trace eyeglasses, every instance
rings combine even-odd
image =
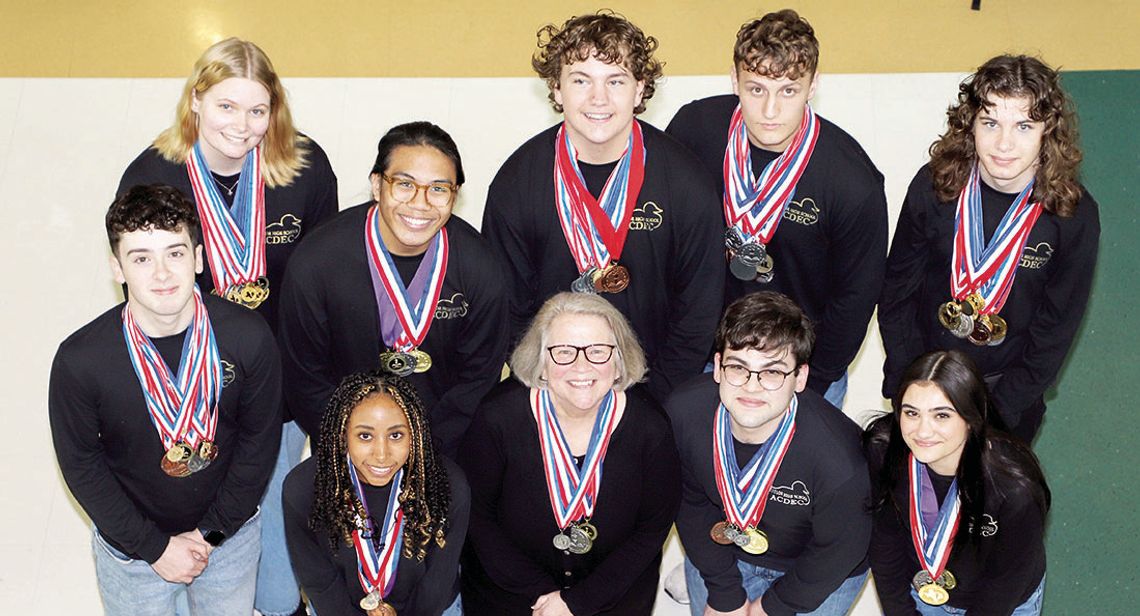
[[[773,391],[780,389],[785,382],[787,377],[794,374],[798,374],[799,367],[787,372],[772,368],[754,371],[738,364],[721,364],[721,370],[725,379],[730,385],[738,387],[745,386],[752,376],[756,375],[757,381],[764,390]]]
[[[435,207],[444,207],[450,204],[453,197],[458,188],[455,184],[444,182],[435,182],[427,184],[419,184],[407,178],[395,178],[381,174],[381,178],[388,184],[390,197],[400,203],[407,203],[413,201],[421,189],[424,190],[426,202]]]
[[[568,365],[574,363],[583,351],[588,362],[594,364],[604,364],[610,360],[616,345],[608,344],[592,344],[586,346],[564,345],[554,345],[546,348],[555,364],[562,365]]]

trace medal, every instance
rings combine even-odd
[[[744,531],[743,535],[748,539],[747,545],[741,546],[744,551],[750,554],[757,555],[765,553],[768,549],[769,545],[767,537],[765,533],[755,528],[750,527]]]
[[[629,271],[623,266],[612,262],[601,270],[598,270],[595,275],[594,284],[595,290],[600,293],[618,293],[626,289],[629,283]]]
[[[925,603],[932,606],[939,606],[945,604],[949,598],[949,594],[946,589],[934,583],[930,583],[919,588],[917,592],[920,599]]]
[[[579,522],[577,526],[582,530],[591,541],[596,541],[598,533],[596,528],[591,522],[587,521]]]
[[[410,354],[414,360],[414,373],[423,373],[430,369],[432,365],[432,360],[429,354],[419,349],[413,349]]]
[[[732,545],[733,543],[731,539],[727,536],[727,523],[723,521],[715,523],[710,530],[710,538],[716,543],[720,545]]]
[[[375,608],[366,611],[368,616],[397,616],[396,611],[392,605],[382,600],[380,600]]]
[[[953,590],[957,585],[956,579],[949,570],[944,570],[940,576],[937,582],[938,585],[943,587],[948,590]]]
[[[761,275],[769,274],[769,280],[770,280],[770,276],[774,267],[774,260],[770,254],[765,253],[764,259],[756,266],[756,271]]]
[[[380,606],[381,599],[379,591],[375,589],[368,593],[360,600],[359,605],[362,610],[368,611],[376,609]]]
[[[570,537],[564,533],[560,532],[553,537],[553,544],[556,549],[564,551],[568,551],[570,547],[571,543]]]
[[[171,477],[180,478],[188,476],[192,473],[188,466],[187,462],[180,461],[176,462],[171,461],[165,454],[161,459],[160,468],[166,474]]]
[[[572,282],[571,287],[572,292],[596,294],[597,292],[594,281],[596,268],[591,267],[585,271],[576,279]]]
[[[992,332],[988,315],[983,314],[974,320],[973,328],[968,337],[969,341],[974,344],[980,346],[987,346],[992,338]]]
[[[200,220],[205,253],[214,285],[214,293],[232,302],[255,309],[269,296],[269,283],[266,277],[266,233],[264,191],[264,182],[261,172],[260,146],[248,152],[245,156],[232,209],[225,201],[216,187],[201,151],[200,144],[196,142],[185,163]]]
[[[998,346],[1004,339],[1008,331],[1008,326],[1005,320],[997,314],[995,313],[989,315],[990,326],[991,330],[991,337],[987,344],[990,346]]]
[[[923,513],[923,499],[934,497],[927,468],[910,453],[908,465],[909,499],[908,507],[912,542],[922,569],[916,573],[912,580],[912,585],[922,602],[935,606],[945,604],[949,598],[949,591],[957,586],[956,579],[946,568],[958,526],[960,514],[960,501],[958,496],[957,479],[953,480],[942,504],[930,524]]]
[[[569,538],[570,542],[569,549],[571,553],[580,555],[589,552],[592,547],[593,540],[577,525],[573,525],[569,527]]]
[[[416,367],[416,358],[409,353],[388,351],[380,354],[380,360],[381,368],[391,374],[402,377],[410,376],[414,372]]]
[[[395,614],[395,610],[384,601],[394,586],[403,542],[404,518],[399,499],[402,482],[403,468],[398,469],[392,480],[387,507],[379,533],[381,542],[378,548],[373,542],[373,534],[376,529],[372,526],[371,519],[358,476],[350,458],[346,455],[345,460],[355,497],[364,509],[365,515],[356,519],[356,527],[352,532],[352,541],[358,564],[358,580],[366,594],[358,605],[369,614]]]
[[[186,462],[187,466],[191,473],[198,472],[208,467],[217,455],[217,448],[211,441],[202,441],[197,449]]]
[[[167,459],[174,463],[185,462],[189,460],[192,454],[191,448],[184,442],[178,442],[169,449],[165,454]]]

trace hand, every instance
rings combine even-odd
[[[748,609],[747,616],[768,616],[762,605],[762,597],[761,597],[748,604]]]
[[[206,550],[207,557],[210,555],[215,547],[204,539],[204,535],[199,528],[176,535],[179,537],[183,537],[194,542]]]
[[[559,590],[540,596],[532,606],[532,616],[574,616],[561,597]]]
[[[196,542],[181,535],[176,535],[169,539],[168,544],[161,557],[151,566],[158,575],[168,582],[188,584],[204,570],[208,563],[208,553]]]
[[[724,612],[714,609],[706,605],[704,616],[749,616],[748,610],[750,604],[746,601],[740,607],[732,611]]]

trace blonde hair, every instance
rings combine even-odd
[[[269,59],[261,49],[251,42],[232,37],[216,43],[206,50],[197,61],[185,85],[176,110],[175,122],[157,137],[153,146],[167,161],[183,164],[198,138],[198,119],[191,106],[194,96],[200,96],[217,84],[229,78],[246,78],[261,84],[270,94],[269,127],[262,141],[262,171],[265,182],[269,187],[288,186],[307,165],[307,139],[296,133],[286,99],[286,93]]]
[[[550,297],[539,310],[510,358],[509,363],[513,375],[526,386],[536,388],[541,386],[541,374],[549,356],[546,350],[547,334],[554,319],[562,315],[596,316],[605,319],[614,335],[619,374],[613,390],[623,391],[643,379],[648,369],[645,356],[635,333],[624,316],[608,301],[594,294],[562,292]]]

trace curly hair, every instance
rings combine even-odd
[[[184,229],[189,233],[192,243],[196,245],[200,243],[199,231],[200,227],[196,206],[178,190],[167,185],[155,184],[134,186],[116,198],[109,208],[105,217],[105,226],[111,248],[116,255],[121,236],[125,233],[149,229],[167,231],[176,233]]]
[[[555,99],[555,92],[559,87],[562,68],[566,65],[587,60],[592,56],[603,62],[620,65],[627,69],[635,80],[645,85],[641,100],[634,110],[635,115],[645,111],[647,101],[654,95],[656,83],[662,76],[663,63],[652,57],[659,43],[624,17],[604,8],[595,14],[571,17],[560,27],[549,24],[540,29],[537,34],[539,48],[532,58],[532,67],[546,82],[550,90],[548,97],[557,113],[564,109]]]
[[[1028,99],[1030,119],[1045,124],[1032,199],[1041,202],[1044,210],[1063,217],[1072,216],[1083,191],[1078,181],[1078,171],[1082,156],[1073,104],[1061,87],[1059,73],[1035,57],[1003,55],[991,59],[960,84],[957,100],[947,111],[948,124],[946,132],[930,146],[930,168],[936,193],[941,201],[954,201],[965,185],[976,160],[973,130],[976,118],[982,110],[992,108],[994,97]]]
[[[716,330],[714,347],[715,351],[723,355],[728,348],[741,349],[776,350],[789,347],[797,367],[807,364],[813,350],[815,335],[812,322],[797,304],[787,296],[774,291],[759,291],[741,297],[728,306]]]
[[[786,9],[766,14],[761,18],[744,24],[738,32],[733,55],[734,68],[772,77],[785,77],[795,80],[807,75],[814,75],[818,65],[819,53],[819,43],[809,22],[792,9]]]
[[[176,109],[175,122],[157,137],[153,146],[166,160],[179,164],[184,163],[191,149],[198,140],[198,117],[192,110],[192,100],[206,92],[215,85],[229,78],[242,78],[252,80],[263,86],[270,94],[269,127],[262,141],[262,171],[267,187],[289,186],[307,164],[307,139],[296,132],[287,102],[285,89],[266,54],[252,42],[230,37],[209,47],[196,62],[186,83]]]
[[[351,374],[345,378],[331,396],[322,420],[316,452],[317,468],[314,484],[314,502],[308,526],[315,532],[327,534],[333,552],[337,551],[341,542],[350,546],[357,519],[365,519],[368,515],[352,484],[348,471],[346,427],[352,412],[362,401],[374,396],[388,396],[402,409],[411,430],[411,451],[404,468],[404,477],[398,499],[404,515],[403,557],[423,560],[432,541],[441,548],[446,544],[446,532],[450,525],[447,515],[450,505],[450,485],[445,469],[434,450],[425,409],[413,386],[404,379],[378,371]],[[379,533],[374,533],[371,538],[376,545],[380,540]],[[370,527],[379,528],[376,520],[369,518]]]

